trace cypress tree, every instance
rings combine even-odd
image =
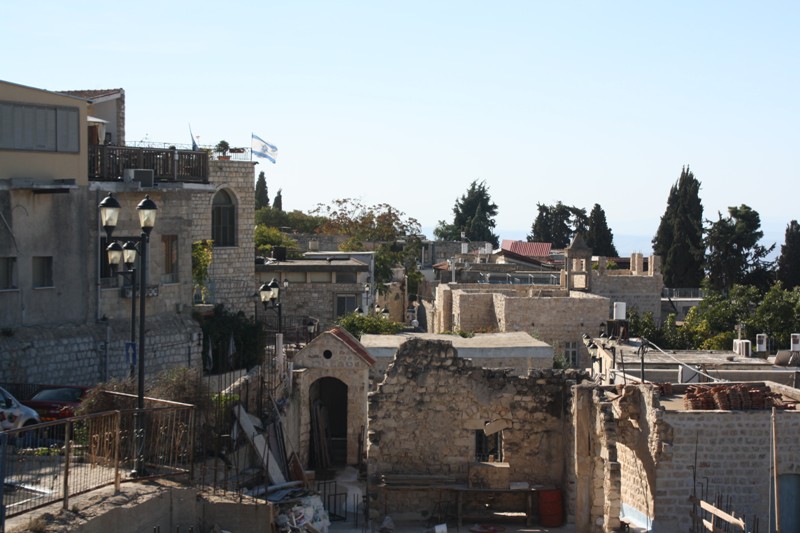
[[[800,285],[800,226],[796,220],[792,220],[786,228],[785,237],[785,242],[781,247],[781,254],[778,259],[777,272],[777,278],[782,282],[785,289],[790,290]]]
[[[704,277],[703,263],[705,250],[703,240],[703,207],[699,197],[700,183],[686,165],[682,170],[679,180],[670,190],[666,208],[655,236],[652,241],[654,252],[662,258],[662,271],[665,286],[673,288],[698,288]]]
[[[613,243],[613,234],[608,226],[605,213],[600,204],[594,204],[588,220],[588,229],[586,235],[586,242],[588,246],[592,248],[594,255],[609,257],[618,257],[618,253]]]
[[[262,170],[258,177],[255,188],[255,210],[260,209],[264,207],[269,207],[270,204],[268,195],[268,191],[266,181],[265,174]]]

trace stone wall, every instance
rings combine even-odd
[[[13,383],[62,384],[92,386],[99,382],[114,378],[125,379],[131,370],[125,356],[125,341],[129,339],[130,323],[126,320],[110,320],[95,324],[79,326],[71,325],[22,328],[15,330],[13,336],[2,338],[3,355],[0,359],[0,381]],[[159,372],[177,366],[201,367],[200,327],[187,315],[171,314],[147,320],[146,354],[145,361],[146,378],[150,379]]]
[[[505,426],[502,433],[502,454],[512,473],[510,481],[564,487],[568,458],[568,425],[567,414],[571,385],[583,375],[575,371],[536,370],[526,377],[512,377],[503,372],[473,367],[471,361],[460,358],[450,342],[412,339],[402,345],[377,391],[370,394],[369,415],[368,471],[371,484],[382,476],[403,475],[435,475],[452,477],[456,482],[467,483],[470,465],[475,464],[476,431],[482,431],[487,422],[497,422]],[[369,505],[374,512],[392,514],[430,512],[432,503],[426,490],[392,493],[389,502],[387,492],[373,487],[369,491],[373,498]]]
[[[458,330],[472,332],[498,332],[497,319],[495,312],[495,294],[488,292],[470,292],[463,290],[453,291],[453,321]]]
[[[215,303],[222,303],[233,313],[241,311],[251,317],[254,312],[254,301],[252,296],[258,289],[255,277],[255,252],[254,243],[255,203],[253,163],[249,161],[216,161],[209,161],[210,182],[215,185],[216,191],[224,190],[233,196],[237,209],[237,235],[236,246],[228,247],[214,246],[213,259],[209,269],[209,276],[212,282],[213,298]],[[197,194],[194,210],[194,241],[206,239],[211,239],[211,205],[213,194]]]
[[[655,517],[652,532],[688,531],[689,527],[689,514],[692,504],[687,500],[694,490],[692,466],[696,471],[696,479],[700,482],[707,481],[709,501],[718,494],[722,495],[739,517],[745,517],[752,527],[751,517],[757,514],[760,524],[769,524],[771,475],[771,411],[670,411],[664,413],[663,419],[673,430],[672,442],[664,442],[665,457],[658,465],[658,481],[654,511]],[[777,419],[778,474],[800,474],[800,442],[796,437],[800,432],[800,413],[793,411],[778,411]],[[782,506],[789,503],[782,499]]]
[[[592,293],[609,298],[609,316],[613,315],[613,303],[618,302],[625,302],[629,309],[636,308],[640,315],[648,312],[652,313],[656,323],[660,323],[661,317],[661,294],[663,287],[663,278],[659,268],[659,256],[651,256],[648,260],[648,271],[643,268],[644,263],[642,254],[634,253],[631,257],[630,269],[624,270],[606,270],[607,258],[601,256],[598,261],[598,269],[591,272],[591,281]]]
[[[591,366],[588,351],[582,341],[583,333],[596,331],[600,323],[605,322],[608,318],[608,302],[606,298],[587,293],[573,291],[567,296],[543,297],[505,298],[499,301],[497,312],[501,331],[526,331],[534,337],[552,345],[556,354],[563,354],[567,342],[574,343],[578,350],[578,368],[585,368]]]
[[[575,500],[575,521],[577,530],[595,532],[614,531],[622,517],[635,526],[659,533],[690,530],[691,495],[696,494],[712,504],[719,495],[727,508],[752,526],[756,517],[761,524],[769,524],[771,493],[772,441],[771,412],[767,410],[722,411],[701,411],[667,410],[660,405],[657,389],[651,386],[597,387],[583,384],[574,391],[573,420],[575,447],[574,470],[570,472],[570,499]],[[800,429],[800,414],[792,410],[777,410],[778,475],[800,475],[800,445],[795,437]],[[770,383],[771,389],[796,395],[796,391]]]

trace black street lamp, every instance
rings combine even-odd
[[[142,231],[138,241],[140,245],[139,292],[140,303],[139,314],[139,340],[137,353],[138,371],[137,405],[135,429],[135,446],[136,450],[135,465],[131,475],[135,477],[144,475],[144,429],[143,412],[144,406],[145,344],[146,290],[147,270],[147,257],[150,234],[155,224],[157,213],[157,204],[147,196],[137,205],[140,225]],[[105,230],[109,241],[117,224],[119,212],[121,207],[118,201],[110,194],[98,205],[101,223]],[[122,255],[125,259],[125,264],[131,274],[131,278],[135,281],[135,270],[132,265],[135,260],[135,245],[131,243],[126,243],[127,250],[122,246]],[[113,250],[108,250],[109,261],[112,265],[112,259],[119,265],[119,251],[115,246]],[[136,283],[132,282],[133,287],[132,300],[136,298]],[[135,315],[135,303],[132,303],[132,311]]]
[[[259,295],[265,310],[270,308],[276,312],[278,321],[278,333],[282,333],[282,323],[280,295],[280,283],[274,278],[268,283],[263,283],[259,290]],[[284,279],[283,288],[288,288],[289,281]]]

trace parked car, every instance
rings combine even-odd
[[[40,423],[41,421],[39,414],[33,409],[23,404],[7,391],[0,386],[0,430],[5,430],[14,429]]]
[[[42,421],[49,421],[72,417],[75,411],[87,393],[89,389],[85,387],[71,386],[48,386],[40,390],[29,400],[22,402],[27,406],[34,409],[38,414]]]

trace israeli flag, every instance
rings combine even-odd
[[[270,160],[272,163],[276,163],[277,151],[277,147],[265,141],[252,133],[251,150],[252,155]]]

